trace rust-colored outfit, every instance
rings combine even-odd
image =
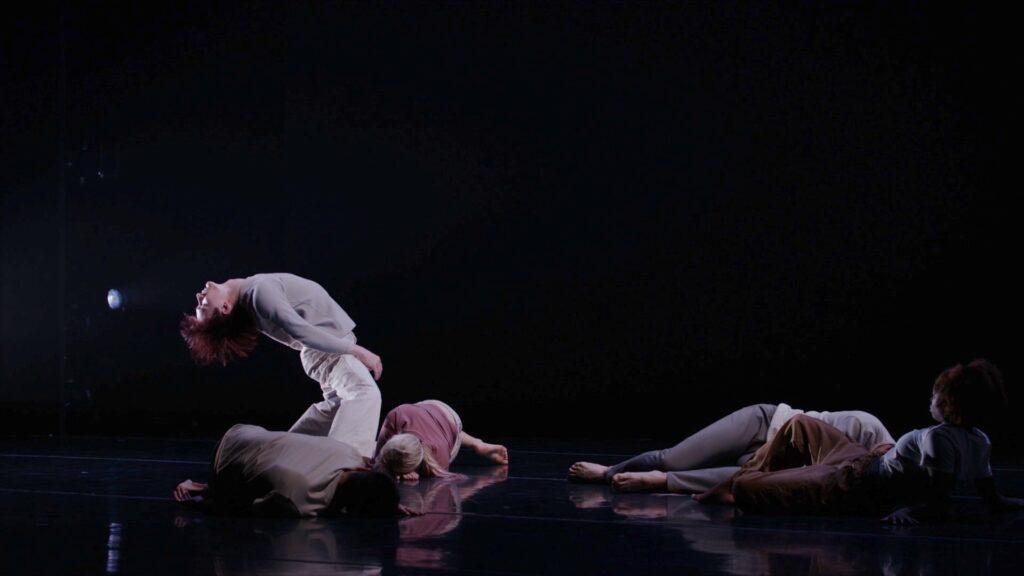
[[[865,512],[879,505],[876,491],[877,479],[869,470],[893,444],[881,444],[870,451],[837,429],[819,420],[803,415],[796,415],[785,423],[773,440],[761,448],[729,481],[737,506],[747,512],[774,514],[820,514]]]

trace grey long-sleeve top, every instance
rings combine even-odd
[[[346,338],[355,329],[355,323],[318,283],[292,274],[284,273],[256,274],[244,279],[238,301],[250,311],[262,332],[272,339],[298,350],[304,347],[328,353],[341,354],[351,354],[354,344],[354,338]]]

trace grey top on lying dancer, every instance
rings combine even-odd
[[[294,516],[315,516],[341,513],[382,514],[408,511],[399,506],[397,490],[392,480],[385,475],[367,470],[366,461],[354,447],[331,439],[291,433],[270,431],[258,426],[237,423],[225,433],[218,444],[211,465],[209,484],[187,480],[177,486],[173,495],[178,501],[196,504],[226,512]]]

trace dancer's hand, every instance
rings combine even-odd
[[[901,508],[882,518],[883,523],[888,523],[898,526],[916,525],[920,523],[912,514],[910,508]]]
[[[369,350],[359,345],[354,345],[352,353],[370,372],[375,380],[379,380],[382,373],[382,362],[380,357]]]
[[[396,477],[396,480],[400,482],[417,482],[421,476],[415,470],[404,474],[401,474]]]
[[[207,484],[194,482],[188,479],[178,484],[173,494],[174,499],[179,502],[183,502],[192,500],[197,496],[201,495],[208,488]]]

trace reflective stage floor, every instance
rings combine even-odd
[[[408,519],[285,519],[211,516],[186,509],[169,498],[173,487],[183,478],[204,479],[214,441],[90,438],[67,438],[60,440],[0,439],[0,575],[11,576],[26,574],[299,574],[737,574],[886,574],[1018,574],[1024,564],[1024,513],[990,518],[975,499],[958,499],[954,507],[959,521],[911,528],[887,528],[875,518],[756,517],[739,515],[729,508],[698,505],[686,496],[618,494],[603,486],[569,484],[564,477],[569,464],[581,459],[610,464],[639,450],[662,447],[650,442],[621,443],[612,447],[556,441],[508,440],[512,465],[494,468],[464,452],[452,468],[465,476],[454,480],[429,480],[401,488],[403,502],[425,513]],[[1024,497],[1024,468],[1002,467],[996,470],[997,485],[1008,495]]]

